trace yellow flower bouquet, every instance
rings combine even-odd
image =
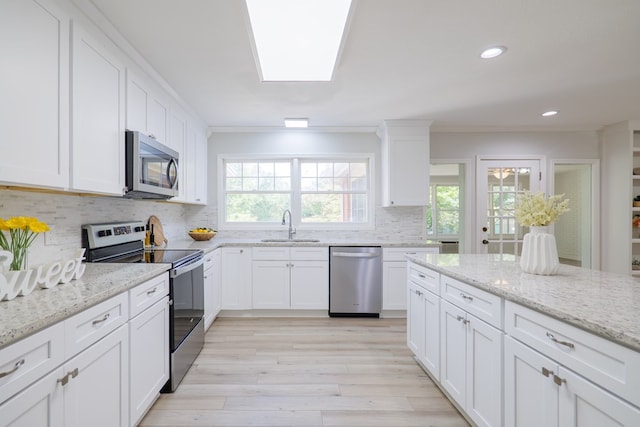
[[[522,226],[547,226],[553,223],[563,214],[569,211],[569,199],[563,199],[565,194],[554,195],[547,197],[541,192],[536,193],[526,192],[517,198],[517,202],[515,208],[515,220]]]
[[[10,251],[13,255],[13,260],[10,266],[10,270],[20,270],[26,268],[26,257],[28,248],[33,242],[39,233],[45,232],[50,230],[49,226],[45,223],[40,221],[36,218],[30,217],[19,216],[13,217],[6,220],[0,218],[0,246],[3,250]],[[7,236],[4,232],[8,232],[9,238]]]

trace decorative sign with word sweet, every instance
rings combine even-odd
[[[28,295],[38,286],[44,289],[52,288],[60,283],[67,283],[75,279],[79,279],[84,273],[86,265],[82,263],[85,249],[80,249],[75,253],[75,258],[65,261],[57,261],[39,266],[31,269],[15,271],[7,270],[13,260],[13,254],[8,251],[0,251],[0,300],[13,300],[17,295],[24,296]]]

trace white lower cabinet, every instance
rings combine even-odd
[[[217,249],[206,255],[205,254],[204,271],[204,321],[205,331],[209,328],[217,316],[221,309],[221,249]]]
[[[221,249],[221,262],[224,267],[221,271],[221,308],[224,310],[244,310],[252,308],[251,281],[252,274],[251,257],[251,248],[243,247],[226,247]]]
[[[252,276],[252,308],[257,309],[328,309],[328,247],[255,247],[253,251]]]
[[[637,426],[640,422],[640,410],[538,352],[510,337],[505,337],[505,411],[506,425],[516,427],[600,427]]]
[[[130,339],[130,425],[136,425],[155,401],[161,389],[169,378],[169,296],[164,297],[129,321]]]
[[[406,255],[423,255],[429,253],[439,253],[438,247],[422,247],[414,248],[408,247],[399,248],[396,247],[392,248],[383,248],[383,310],[407,310],[407,264]]]
[[[407,315],[408,319],[407,330],[407,341],[409,347],[423,365],[436,380],[440,380],[440,298],[436,295],[426,290],[414,282],[410,281],[408,285],[408,298]]]

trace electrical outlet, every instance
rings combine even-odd
[[[47,246],[60,244],[58,242],[57,231],[53,225],[50,225],[50,231],[45,232],[44,235],[44,245]]]

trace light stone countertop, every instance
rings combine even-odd
[[[241,246],[264,247],[271,247],[294,246],[298,247],[337,246],[379,246],[387,248],[418,247],[441,247],[440,243],[431,241],[413,242],[399,242],[375,240],[362,241],[344,240],[325,240],[321,239],[317,242],[299,242],[295,241],[269,242],[263,242],[260,238],[252,239],[245,239],[223,238],[215,237],[208,241],[196,241],[187,236],[185,239],[170,240],[166,248],[171,249],[202,249],[206,253],[210,252],[220,247],[236,247]]]
[[[487,255],[428,254],[406,257],[411,261],[514,302],[518,303],[640,352],[640,280],[633,277],[565,265],[561,265],[557,275],[547,276],[528,274],[521,271],[519,264],[513,256]]]
[[[49,289],[36,288],[32,293],[24,297],[19,296],[9,301],[0,301],[0,349],[18,340],[56,323],[127,290],[166,271],[170,268],[170,264],[129,264],[107,263],[87,263],[85,272],[81,278],[65,284],[61,284]]]

